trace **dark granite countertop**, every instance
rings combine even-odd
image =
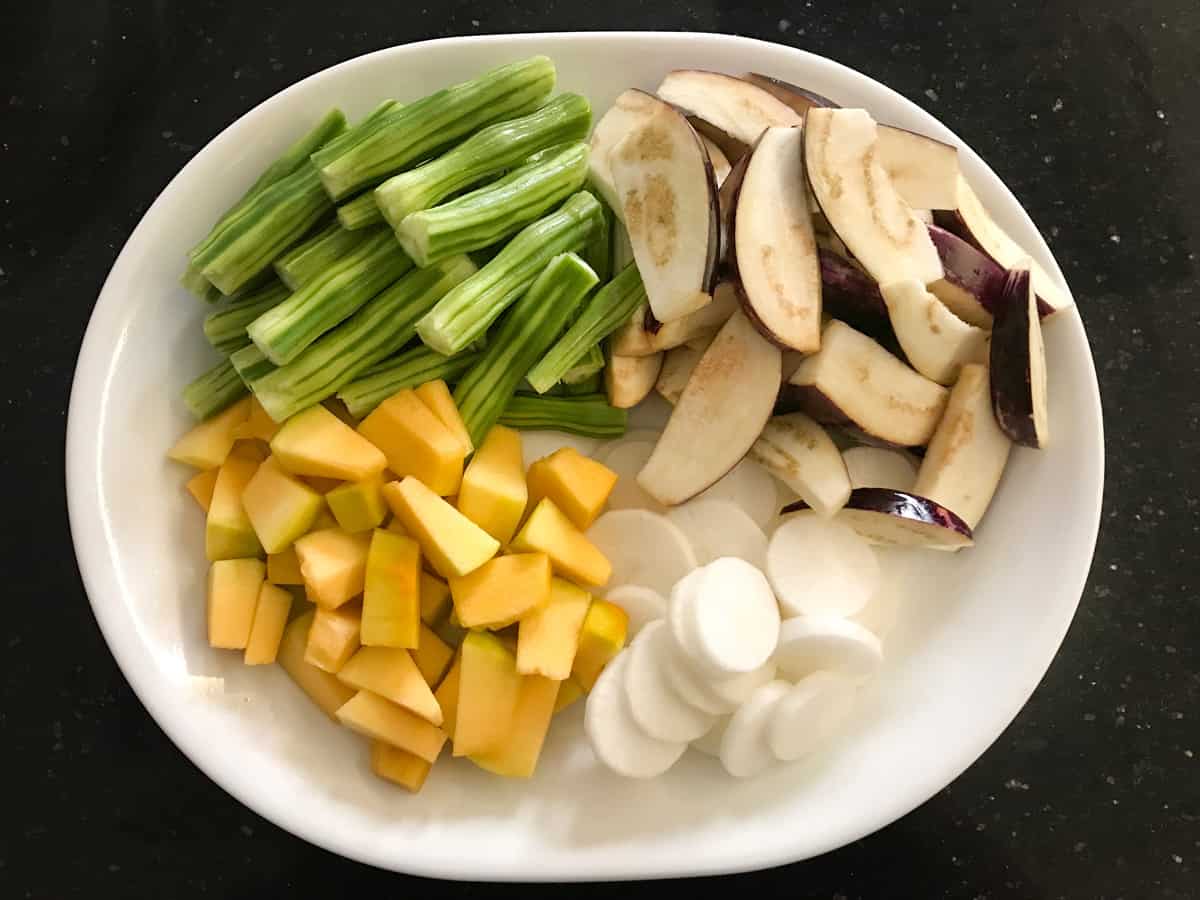
[[[823,53],[877,77],[932,111],[987,157],[1045,231],[1072,284],[1095,351],[1106,415],[1108,476],[1102,531],[1092,577],[1065,645],[1029,705],[980,761],[923,807],[874,836],[809,863],[742,877],[736,891],[802,898],[1194,898],[1200,896],[1200,572],[1195,553],[1200,525],[1199,213],[1200,183],[1200,6],[1175,0],[1009,3],[633,2],[459,3],[124,3],[49,1],[0,10],[0,320],[0,473],[8,506],[2,548],[6,623],[0,636],[0,760],[4,786],[0,849],[0,898],[356,896],[361,891],[524,896],[527,888],[420,884],[336,858],[280,831],[225,795],[173,748],[132,694],[100,637],[75,568],[65,514],[63,439],[69,387],[78,346],[102,280],[138,218],[180,166],[234,117],[301,77],[362,52],[427,37],[514,30],[637,28],[712,30],[757,36]],[[571,893],[591,897],[614,889],[580,885]]]

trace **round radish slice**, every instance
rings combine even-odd
[[[585,456],[590,456],[600,443],[597,439],[575,435],[553,430],[528,430],[521,432],[521,441],[523,461],[526,470],[534,462],[549,455],[562,447],[572,446]]]
[[[667,613],[667,621],[677,648],[685,659],[694,661],[697,657],[697,642],[695,622],[696,609],[694,600],[706,576],[707,568],[697,568],[676,583],[669,594]]]
[[[719,758],[729,774],[739,777],[746,777],[757,774],[774,762],[775,758],[767,739],[767,730],[771,723],[774,709],[780,700],[787,695],[791,686],[785,682],[776,680],[769,682],[759,687],[749,699],[731,717],[721,741]]]
[[[587,537],[612,564],[609,586],[616,587],[626,584],[644,585],[664,596],[668,594],[675,583],[696,568],[696,557],[688,540],[681,530],[663,515],[643,509],[620,509],[607,512],[600,516],[587,532]]]
[[[628,617],[627,635],[631,638],[639,634],[648,623],[664,618],[667,607],[666,601],[661,594],[653,589],[641,585],[624,584],[608,592],[604,599],[621,607],[626,613]]]
[[[907,492],[912,491],[917,475],[917,467],[908,455],[900,451],[868,446],[857,446],[844,451],[843,458],[849,475],[852,488],[869,487],[887,488]]]
[[[775,529],[768,546],[766,570],[785,619],[800,615],[825,615],[850,616],[861,610],[879,589],[880,578],[878,561],[870,544],[852,529],[837,519],[824,518],[810,510],[791,515]]]
[[[721,742],[730,720],[728,715],[717,719],[706,734],[692,742],[691,746],[695,749],[704,754],[715,758],[719,758]]]
[[[629,443],[636,443],[647,442],[653,444],[657,442],[661,431],[654,429],[629,429],[619,438],[607,441],[600,444],[595,453],[595,458],[606,465],[608,456],[622,446]]]
[[[695,499],[719,499],[732,501],[743,509],[760,528],[765,528],[774,518],[778,510],[778,495],[775,479],[760,464],[748,459],[743,459],[731,471],[710,487],[698,495]]]
[[[619,477],[608,499],[608,509],[612,511],[629,508],[650,510],[658,512],[664,511],[665,507],[656,500],[638,484],[636,477],[652,454],[655,446],[652,441],[622,441],[613,446],[601,461]]]
[[[649,736],[637,724],[630,712],[624,683],[630,652],[622,652],[606,666],[587,697],[584,722],[587,735],[597,757],[612,770],[626,777],[649,778],[662,774],[676,762],[687,748],[687,743],[663,742]]]
[[[767,540],[762,530],[744,510],[732,501],[716,499],[696,499],[668,511],[667,516],[684,533],[691,544],[699,564],[704,565],[723,556],[738,557],[759,568],[765,567]]]
[[[898,592],[889,588],[879,590],[871,601],[850,620],[865,627],[882,640],[886,638],[895,626],[899,613],[900,597]]]
[[[734,708],[745,702],[758,688],[774,679],[777,673],[777,668],[773,660],[750,672],[710,682],[708,686],[713,695]]]
[[[695,639],[695,659],[702,669],[723,677],[752,672],[770,659],[777,643],[780,625],[779,608],[766,578],[760,570],[743,560],[724,556],[704,567],[705,576],[696,591],[683,599],[690,612],[691,631]]]
[[[697,670],[687,659],[683,651],[675,644],[672,635],[672,653],[664,656],[664,669],[667,680],[680,696],[692,706],[710,714],[719,715],[731,713],[744,698],[732,700],[714,691],[708,678]]]
[[[816,671],[834,671],[856,681],[865,680],[878,670],[883,660],[882,643],[876,635],[860,624],[832,616],[805,616],[788,620],[781,626],[775,661],[781,676],[796,681]]]
[[[625,674],[625,683],[630,711],[635,722],[650,736],[666,742],[690,741],[701,736],[711,728],[715,716],[689,705],[673,688],[665,676],[664,663],[667,655],[675,652],[669,631],[661,621],[649,625],[632,647]]]
[[[792,687],[776,704],[766,733],[769,746],[776,757],[783,761],[792,761],[810,752],[821,742],[839,730],[853,708],[856,692],[853,683],[832,673],[823,671],[811,674]]]

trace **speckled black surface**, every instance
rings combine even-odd
[[[308,846],[255,816],[207,780],[165,738],[130,692],[93,623],[74,563],[66,524],[62,448],[69,384],[80,339],[103,277],[141,214],[179,167],[232,118],[302,76],[359,53],[424,37],[510,30],[636,28],[713,30],[754,35],[823,53],[878,77],[931,110],[988,158],[1045,231],[1074,288],[1096,355],[1107,423],[1108,481],[1099,551],[1081,609],[1062,650],[1026,710],[977,764],[925,806],[878,834],[813,862],[725,881],[723,889],[800,898],[1200,898],[1200,569],[1197,565],[1200,294],[1197,290],[1200,180],[1200,8],[1194,2],[884,3],[657,2],[409,3],[114,3],[47,0],[0,9],[0,386],[0,473],[6,505],[3,547],[4,624],[0,636],[0,897],[241,897],[402,895],[550,895],[554,889],[422,884],[347,862]],[[573,896],[613,895],[638,889],[579,886]]]

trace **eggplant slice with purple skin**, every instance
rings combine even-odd
[[[821,274],[802,164],[802,134],[799,128],[773,127],[765,130],[752,149],[741,183],[732,199],[732,213],[729,223],[730,252],[727,257],[744,311],[764,337],[783,348],[812,353],[820,348],[821,320]]]
[[[885,303],[877,283],[845,257],[825,248],[819,248],[818,253],[822,285],[822,302],[824,311],[833,317],[839,319],[888,346],[894,346],[896,341]]]
[[[1047,379],[1044,345],[1030,271],[1027,267],[1010,270],[1003,287],[995,313],[990,349],[991,399],[996,420],[1002,431],[1018,444],[1034,448],[1045,448],[1049,437]]]
[[[622,356],[645,356],[671,349],[694,340],[712,337],[739,307],[736,291],[730,283],[722,282],[714,289],[711,302],[692,313],[669,323],[660,323],[655,320],[647,305],[635,311],[629,322],[619,328],[611,337],[612,353]]]
[[[837,108],[841,105],[826,97],[786,81],[759,73],[747,72],[741,78],[767,92],[789,107],[800,116],[804,116],[808,110],[816,107]]]
[[[912,208],[924,210],[950,209],[956,205],[959,170],[957,149],[952,145],[909,130],[880,124],[878,128],[877,151],[880,163],[888,173],[897,192]]]
[[[659,375],[663,360],[663,354],[656,354],[637,357],[609,356],[604,371],[604,379],[606,394],[610,406],[620,409],[632,408],[642,401],[653,389]]]
[[[959,318],[976,327],[990,329],[998,295],[1007,273],[995,261],[972,244],[953,233],[935,225],[929,225],[928,231],[941,260],[944,272],[943,278],[930,284],[928,288],[939,300]]]
[[[885,488],[856,488],[836,517],[847,524],[864,538],[876,544],[949,551],[954,551],[973,546],[974,542],[972,529],[959,515],[936,501],[911,493]],[[804,501],[798,501],[783,508],[781,515],[809,508]]]
[[[887,305],[890,319],[897,339],[911,365],[924,376],[942,385],[954,385],[964,364],[983,361],[986,357],[987,332],[961,320],[921,284],[915,281],[903,281],[881,286],[881,293]]]
[[[595,123],[589,143],[589,180],[621,221],[624,215],[619,195],[613,180],[609,159],[611,151],[626,135],[651,117],[659,105],[659,100],[647,92],[635,89],[628,89],[617,96],[609,110]]]

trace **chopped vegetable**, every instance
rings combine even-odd
[[[375,200],[373,191],[366,191],[355,198],[340,205],[337,210],[337,219],[342,228],[348,230],[357,230],[376,225],[384,225],[386,221]]]
[[[363,418],[384,400],[398,391],[415,387],[434,379],[453,381],[481,358],[483,352],[466,352],[447,357],[423,346],[417,346],[365,371],[361,377],[342,388],[337,396],[345,403],[351,414],[357,418]]]
[[[334,222],[301,243],[275,261],[274,268],[281,281],[294,292],[311,281],[361,242],[361,235],[356,235]]]
[[[622,436],[626,431],[628,416],[627,411],[610,406],[603,394],[589,394],[570,397],[551,397],[517,393],[507,401],[498,420],[500,424],[520,430],[555,430],[588,437],[606,438]]]
[[[198,420],[204,420],[230,406],[246,393],[246,387],[232,363],[227,358],[191,382],[183,389],[183,399],[190,412]]]
[[[289,296],[289,289],[279,281],[272,281],[265,286],[231,301],[223,307],[208,314],[204,319],[203,330],[208,341],[218,352],[229,354],[248,345],[251,341],[245,329],[254,319],[283,301]]]

